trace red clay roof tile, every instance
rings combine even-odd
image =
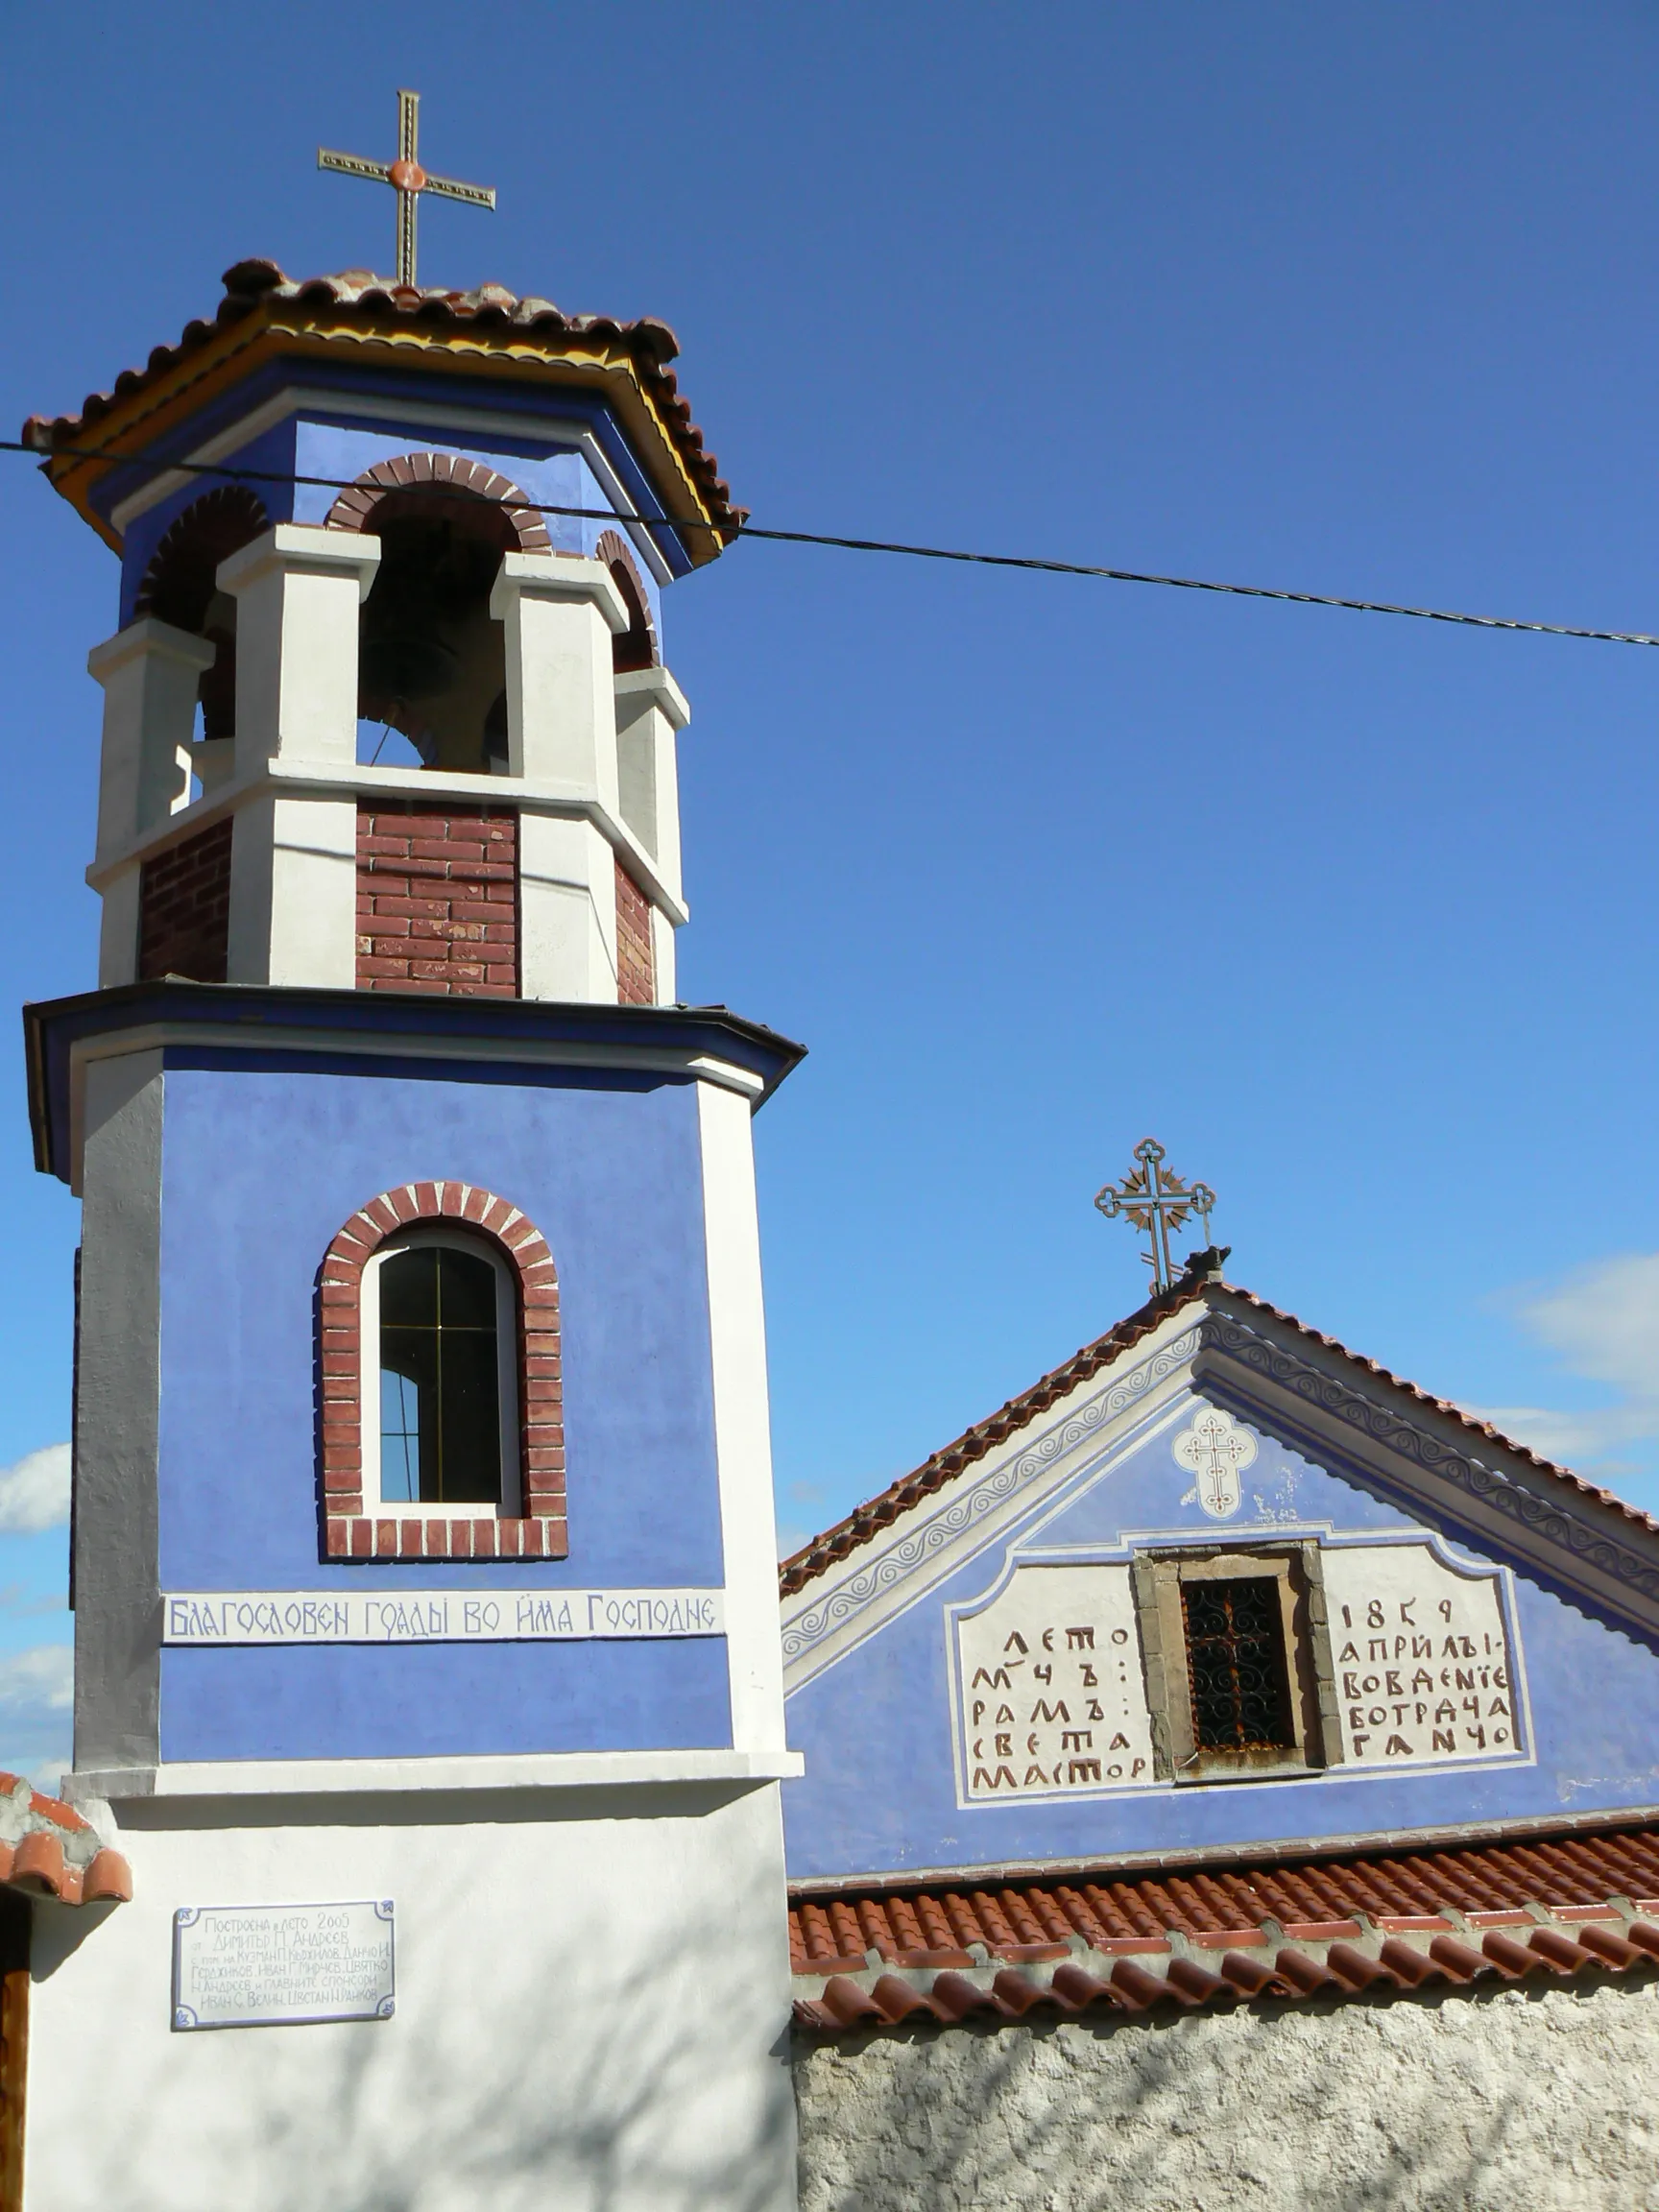
[[[1186,1307],[1230,1300],[1256,1310],[1405,1395],[1538,1469],[1643,1529],[1659,1535],[1659,1522],[1607,1490],[1508,1437],[1452,1402],[1438,1398],[1239,1286],[1187,1275],[1024,1391],[783,1561],[780,1569],[780,1595],[786,1599],[821,1575],[851,1551],[868,1543],[906,1510],[933,1494]]]
[[[1410,1853],[1310,1857],[1293,1865],[1115,1875],[1108,1881],[1022,1879],[997,1887],[911,1886],[829,1899],[797,1893],[790,1914],[798,2021],[820,2033],[922,2018],[1015,2020],[1041,2008],[1070,2012],[1093,2002],[1134,2012],[1169,2003],[1187,2008],[1272,1995],[1302,1997],[1466,1985],[1483,1975],[1551,1981],[1586,1974],[1659,1971],[1659,1928],[1643,1915],[1642,1892],[1655,1887],[1659,1827],[1645,1825],[1519,1842],[1475,1840]],[[944,1960],[906,1952],[905,1932],[949,1924],[974,1961],[926,1973]],[[869,1972],[835,1947],[835,1913],[854,1915],[885,1964],[871,1991],[854,1977]],[[1554,1912],[1584,1912],[1593,1903],[1597,1917],[1549,1924]],[[1502,1911],[1510,1928],[1483,1927],[1478,1915]],[[1063,1938],[1041,1946],[1028,1939],[1039,1927]],[[1400,1915],[1382,1910],[1403,1900],[1419,1909]]]

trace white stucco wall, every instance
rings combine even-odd
[[[134,1863],[136,1899],[121,1908],[44,1911],[35,1935],[26,2140],[25,2212],[785,2212],[795,2200],[795,2145],[787,2066],[788,1977],[777,1785],[510,1793],[410,1807],[367,1797],[329,1810],[327,1825],[292,1824],[293,1804],[260,1807],[268,1825],[218,1826],[228,1805],[157,1804],[117,1839]],[[179,1904],[301,1902],[385,1897],[397,1904],[397,2013],[390,2021],[176,2033],[169,2029],[172,1915]]]
[[[1651,2089],[1659,2056],[1659,1982],[1634,1982],[1259,2008],[1165,2020],[888,2032],[797,2045],[802,2212],[1626,2212],[1659,2203],[1659,2124]]]

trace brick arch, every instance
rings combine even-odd
[[[134,616],[154,615],[188,632],[200,632],[216,589],[216,570],[222,563],[271,527],[268,512],[260,497],[243,486],[220,486],[201,495],[180,512],[160,537],[143,572],[134,603]]]
[[[632,549],[620,533],[608,528],[600,534],[595,545],[595,558],[604,563],[616,579],[630,615],[630,628],[613,638],[613,668],[616,674],[658,665],[661,656],[647,592]]]
[[[544,1238],[518,1209],[493,1192],[455,1180],[396,1186],[359,1208],[332,1239],[318,1276],[321,1467],[325,1555],[333,1559],[510,1557],[565,1557],[567,1548],[558,1283],[554,1259]],[[411,1226],[452,1223],[494,1246],[509,1264],[517,1292],[521,1502],[518,1517],[377,1515],[365,1496],[362,1437],[361,1293],[365,1267],[387,1238]]]
[[[530,508],[527,495],[518,486],[478,462],[450,455],[418,452],[374,464],[338,495],[324,521],[326,527],[356,532],[366,531],[374,509],[387,494],[438,486],[468,493],[504,508],[521,551],[544,553],[551,550],[544,518]]]

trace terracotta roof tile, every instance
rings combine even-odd
[[[132,1873],[122,1854],[103,1844],[91,1824],[69,1805],[33,1791],[26,1779],[0,1771],[0,1884],[54,1898],[66,1904],[129,1901],[132,1894]]]
[[[329,325],[359,326],[363,332],[418,328],[469,338],[478,349],[513,357],[515,345],[530,338],[542,348],[613,346],[626,354],[665,426],[668,436],[722,541],[733,536],[747,511],[733,506],[728,487],[668,364],[679,354],[678,340],[669,325],[649,315],[623,322],[605,316],[566,315],[549,301],[489,283],[466,292],[428,287],[407,288],[360,269],[294,281],[272,260],[253,258],[237,263],[224,275],[225,295],[212,320],[191,320],[175,345],[155,348],[142,368],[124,370],[108,392],[88,394],[78,414],[28,418],[22,439],[46,454],[87,442],[109,413],[155,385],[227,330],[276,307],[290,309],[302,321],[309,310],[324,313]],[[710,548],[692,546],[693,558],[707,558]]]
[[[1187,1275],[929,1458],[784,1560],[780,1567],[781,1597],[793,1595],[959,1475],[1188,1306],[1231,1300],[1266,1315],[1367,1374],[1647,1531],[1659,1534],[1659,1521],[1601,1487],[1510,1438],[1452,1402],[1436,1397],[1238,1286]]]
[[[1164,2004],[1190,2009],[1271,1996],[1299,1998],[1467,1985],[1483,1978],[1547,1980],[1659,1969],[1659,1829],[1647,1825],[1521,1842],[1479,1840],[1407,1854],[1351,1854],[1286,1864],[1046,1881],[1037,1876],[999,1886],[901,1887],[830,1899],[802,1890],[791,1902],[790,1929],[798,2023],[821,2034],[926,2020],[1012,2022],[1032,2013],[1140,2012]],[[909,1940],[918,1930],[950,1925],[966,1956],[950,1960],[919,1954]],[[832,1925],[838,1912],[854,1921],[883,1963],[878,1974],[841,1944]]]

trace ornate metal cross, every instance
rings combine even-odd
[[[1148,1234],[1151,1249],[1142,1255],[1152,1269],[1154,1290],[1167,1288],[1175,1278],[1169,1251],[1169,1232],[1183,1228],[1195,1213],[1203,1221],[1207,1244],[1210,1240],[1210,1217],[1216,1196],[1202,1181],[1190,1184],[1163,1166],[1165,1147],[1149,1137],[1135,1146],[1134,1157],[1139,1166],[1118,1184],[1107,1184],[1096,1195],[1094,1205],[1107,1218],[1124,1216],[1138,1229]]]
[[[389,164],[319,147],[318,168],[391,184],[397,195],[397,283],[413,288],[417,282],[417,199],[422,191],[493,210],[496,204],[495,190],[430,174],[418,161],[418,119],[420,95],[412,90],[398,89],[398,156]]]

